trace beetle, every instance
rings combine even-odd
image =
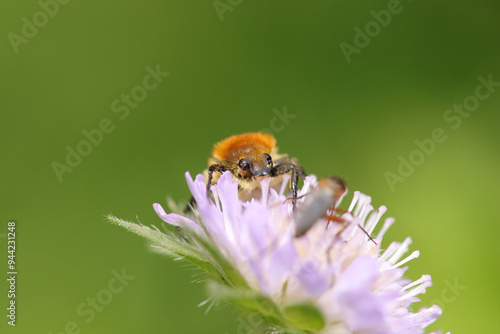
[[[295,237],[298,238],[304,235],[318,220],[322,218],[327,220],[327,225],[331,222],[339,223],[345,225],[338,231],[337,235],[342,232],[348,222],[343,218],[334,214],[334,212],[348,212],[337,207],[338,203],[347,192],[347,186],[342,178],[335,176],[330,176],[325,178],[320,179],[310,192],[300,196],[300,198],[308,196],[306,200],[294,214],[295,228]],[[356,224],[376,246],[376,242],[360,224]]]
[[[325,217],[329,221],[335,221],[339,222],[340,217],[333,215],[337,205],[342,197],[347,193],[347,186],[342,178],[334,176],[331,176],[326,178],[320,179],[313,189],[308,193],[300,197],[304,197],[307,196],[306,200],[296,213],[294,218],[295,222],[295,236],[300,237],[306,233],[314,224],[318,220]],[[327,210],[331,210],[331,214],[327,216]]]
[[[247,201],[253,198],[259,198],[261,194],[261,181],[265,178],[272,178],[270,185],[271,188],[278,190],[282,182],[283,175],[291,172],[290,189],[291,195],[296,199],[299,179],[303,179],[306,175],[303,168],[298,164],[296,160],[289,157],[285,154],[280,154],[276,145],[276,139],[270,134],[259,132],[250,132],[231,136],[215,144],[208,162],[209,166],[205,173],[207,188],[207,192],[212,184],[216,184],[222,172],[229,171],[232,175],[234,180],[238,181],[239,197],[242,201]]]

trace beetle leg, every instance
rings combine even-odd
[[[227,169],[227,168],[219,164],[213,164],[208,168],[208,172],[207,189],[207,195],[209,191],[212,183],[213,173],[213,172],[218,171],[216,172],[222,173],[228,170]]]
[[[345,223],[346,221],[346,220],[339,216],[333,214],[334,211],[336,211],[334,208],[332,211],[332,214],[327,214],[325,217],[327,221],[327,227],[331,222],[340,223]]]
[[[299,177],[303,179],[305,177],[305,173],[301,166],[292,162],[285,162],[278,164],[273,168],[271,172],[271,176],[276,176],[280,175],[285,174],[291,171],[292,172],[291,185],[292,198],[293,208],[294,212],[296,209],[296,204],[298,188],[298,183]],[[291,161],[289,160],[283,160],[286,161]]]
[[[295,200],[304,198],[305,197],[309,195],[311,193],[309,192],[307,193],[306,193],[300,196],[294,197],[288,197],[284,200],[283,205],[287,203],[287,201],[295,199]]]
[[[327,220],[327,229],[330,222],[341,223],[339,224],[344,224],[337,233],[336,235],[340,235],[347,225],[345,224],[347,221],[341,217],[331,214],[324,216]],[[358,223],[357,225],[366,236],[376,245],[377,245],[377,243],[369,233]],[[345,210],[340,210],[336,208],[335,208],[331,211],[343,211]]]
[[[197,202],[193,196],[191,196],[191,198],[189,202],[186,205],[183,211],[184,213],[188,213],[191,212],[196,205]]]
[[[207,196],[209,196],[209,192],[213,177],[213,173],[217,171],[218,172],[222,173],[228,170],[227,169],[227,168],[219,164],[214,164],[209,167],[207,172],[208,174],[208,178],[206,187],[207,189]],[[190,200],[184,209],[184,212],[190,212],[192,208],[196,205],[196,201],[194,197],[192,196]]]

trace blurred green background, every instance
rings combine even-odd
[[[179,200],[190,198],[183,172],[202,172],[213,144],[229,135],[269,128],[276,137],[281,150],[298,158],[308,173],[324,176],[334,174],[347,178],[350,190],[360,190],[372,196],[374,206],[385,204],[396,221],[384,242],[412,237],[411,250],[421,250],[421,258],[411,261],[408,276],[413,279],[431,273],[434,285],[414,308],[439,302],[445,314],[430,328],[460,333],[495,332],[499,313],[498,224],[498,190],[500,186],[500,87],[479,88],[488,98],[474,100],[479,75],[500,82],[500,4],[496,1],[403,1],[394,9],[392,1],[227,1],[194,1],[44,1],[0,2],[0,69],[1,125],[0,238],[5,278],[7,221],[17,221],[17,327],[6,325],[7,286],[4,278],[0,284],[2,312],[0,332],[38,333],[112,333],[236,333],[239,325],[234,307],[224,306],[206,313],[206,307],[196,307],[206,296],[203,284],[192,283],[201,277],[188,265],[148,252],[145,241],[103,221],[106,214],[148,224],[161,222],[152,209],[152,202],[164,203],[167,195]],[[447,138],[428,155],[419,154],[415,140],[425,141],[439,127]],[[133,277],[116,295],[105,294],[114,270]],[[72,159],[73,169],[55,173],[54,162],[66,165],[67,147],[89,153],[79,161]],[[401,156],[419,164],[390,186],[386,172],[397,174]],[[84,146],[84,130],[93,133],[103,123],[108,132],[93,138],[98,145]],[[385,27],[371,21],[388,6],[395,12]],[[473,111],[465,117],[446,111],[465,100]],[[92,315],[88,301],[97,297],[107,302]],[[155,68],[170,75],[142,81]],[[341,43],[358,46],[347,58],[341,50]],[[356,29],[369,29],[369,35],[356,37]]]

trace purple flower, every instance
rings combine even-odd
[[[431,286],[431,279],[428,274],[413,282],[404,278],[407,262],[419,256],[419,252],[415,251],[403,259],[412,239],[392,243],[383,251],[380,247],[383,236],[394,220],[387,218],[372,241],[366,233],[371,235],[386,209],[383,205],[376,211],[371,205],[371,198],[356,191],[348,212],[342,216],[346,223],[330,223],[325,219],[319,219],[304,236],[299,238],[294,238],[294,217],[291,201],[287,201],[283,193],[289,179],[285,177],[280,193],[269,188],[270,178],[262,180],[262,199],[243,202],[238,199],[238,184],[227,171],[220,178],[216,185],[211,186],[214,202],[207,195],[204,177],[199,174],[194,181],[188,172],[186,176],[189,188],[197,203],[194,215],[186,217],[173,213],[167,214],[159,204],[154,204],[155,212],[167,223],[180,227],[194,237],[184,242],[219,269],[222,284],[235,291],[248,291],[273,303],[279,315],[274,327],[286,331],[307,330],[322,333],[425,333],[424,329],[441,315],[441,309],[436,305],[413,312],[409,305],[420,300],[416,296],[425,292],[426,288]],[[299,198],[317,185],[316,177],[312,175],[305,178],[303,189],[299,190],[298,211],[308,195]],[[314,314],[320,321],[308,323],[307,319],[296,322],[297,309],[304,314]],[[233,277],[235,271],[243,280],[243,284]]]

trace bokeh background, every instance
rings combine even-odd
[[[414,308],[439,302],[445,313],[431,328],[461,333],[493,332],[498,328],[499,300],[498,237],[500,233],[498,198],[500,163],[500,87],[492,87],[493,92],[466,118],[446,113],[455,104],[473,101],[479,75],[500,82],[500,4],[494,0],[401,1],[389,23],[377,30],[372,11],[387,10],[395,1],[218,1],[65,1],[2,1],[0,3],[0,94],[1,98],[0,235],[3,278],[6,272],[6,237],[8,220],[17,221],[17,327],[6,325],[7,287],[5,279],[0,280],[1,333],[222,333],[238,333],[237,311],[229,304],[206,312],[206,307],[196,307],[207,296],[196,269],[148,251],[145,241],[104,221],[104,215],[111,213],[124,219],[151,224],[160,222],[152,208],[154,202],[164,203],[168,195],[179,201],[189,199],[183,172],[202,172],[213,144],[230,135],[267,128],[276,136],[281,150],[297,157],[307,171],[321,177],[333,174],[347,178],[350,190],[360,190],[372,196],[374,206],[385,204],[396,221],[386,237],[386,242],[411,236],[422,257],[411,262],[408,276],[413,279],[431,273],[434,285]],[[108,132],[74,168],[57,176],[53,163],[66,164],[67,148],[86,150],[83,131],[97,129],[103,121]],[[89,302],[107,288],[114,270],[135,277],[91,316]],[[439,127],[447,138],[420,161],[415,140],[425,141]],[[401,156],[408,160],[411,154],[420,164],[390,187],[386,173],[397,174]],[[170,73],[153,89],[141,89],[148,68]],[[363,47],[346,57],[339,45],[357,45]],[[367,24],[372,37],[355,39],[357,26],[363,32]],[[138,101],[123,102],[133,93]]]

